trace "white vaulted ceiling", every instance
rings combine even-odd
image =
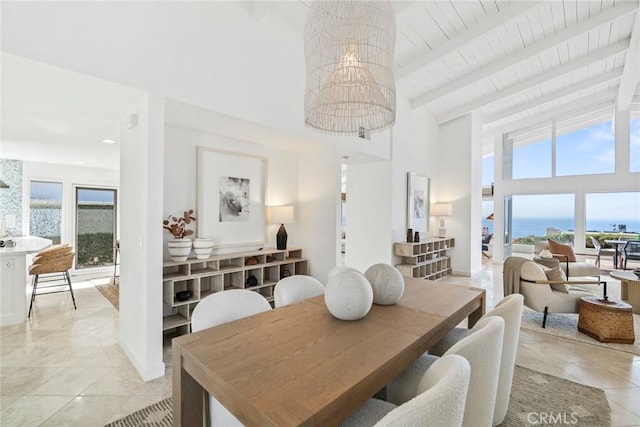
[[[617,102],[624,110],[638,91],[638,79],[640,75],[640,25],[639,0],[564,0],[530,1],[474,0],[440,0],[436,1],[392,1],[396,17],[396,82],[399,93],[408,99],[415,110],[429,110],[440,124],[473,111],[483,115],[485,136],[525,127],[575,109]],[[14,78],[19,84],[4,84],[2,90],[3,156],[19,156],[11,150],[26,147],[29,152],[46,153],[48,160],[61,150],[53,147],[53,142],[67,145],[77,153],[83,146],[88,155],[95,152],[96,165],[107,167],[117,164],[118,148],[98,142],[117,131],[123,107],[141,94],[80,76],[77,86],[59,70],[48,70],[37,64],[32,67],[25,60],[5,56],[2,66],[3,83]],[[244,1],[238,4],[257,21],[272,13],[296,30],[302,45],[304,24],[310,0]],[[70,87],[83,96],[71,96]],[[59,161],[70,161],[68,155]]]
[[[508,127],[509,123],[540,115],[550,110],[608,99],[617,98],[621,81],[627,81],[621,101],[628,103],[637,87],[640,28],[637,15],[638,1],[550,1],[532,2],[480,1],[465,1],[413,2],[397,12],[397,82],[401,91],[408,93],[414,108],[425,108],[432,112],[441,123],[472,111],[482,111],[486,130]]]

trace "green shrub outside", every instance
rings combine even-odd
[[[569,243],[573,244],[574,237],[573,233],[564,233],[559,233],[542,236],[529,235],[527,236],[514,239],[512,243],[526,245],[533,245],[540,241],[544,241],[551,239],[565,243]],[[612,248],[615,246],[605,243],[605,240],[618,240],[621,234],[617,233],[594,233],[590,232],[586,233],[585,246],[588,248],[594,248],[593,244],[589,236],[595,237],[600,243],[603,248]],[[637,239],[637,235],[627,234],[626,237],[630,238]]]
[[[77,263],[76,268],[92,267],[96,266],[113,265],[114,261],[114,238],[113,233],[88,233],[78,235],[77,250]],[[93,261],[95,257],[99,258],[97,262]]]

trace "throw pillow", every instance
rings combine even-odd
[[[557,266],[553,268],[548,268],[544,269],[547,280],[552,281],[563,281],[563,282],[567,280],[566,276],[563,270]],[[564,283],[560,284],[550,284],[551,288],[556,291],[567,293],[569,293],[569,286]]]
[[[570,245],[564,244],[548,238],[549,249],[552,254],[561,255],[565,255],[568,259],[569,262],[576,262],[576,258],[573,249]],[[564,257],[559,261],[565,261]]]

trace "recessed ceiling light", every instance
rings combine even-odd
[[[76,164],[81,165],[81,166],[85,164],[85,162],[83,161],[76,161]]]
[[[102,142],[108,144],[115,144],[115,140],[111,139],[103,139]]]

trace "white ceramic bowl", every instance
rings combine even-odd
[[[193,242],[193,248],[196,249],[207,248],[211,248],[214,246],[214,242],[212,239],[204,238],[195,238]]]

